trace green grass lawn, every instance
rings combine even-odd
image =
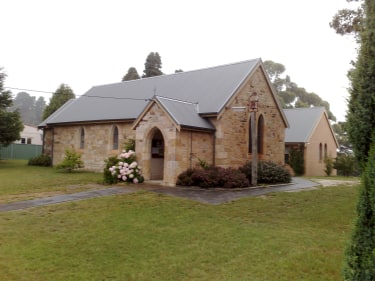
[[[222,205],[207,205],[188,200],[142,191],[132,194],[98,198],[18,211],[0,213],[0,280],[76,281],[101,280],[249,280],[280,280],[341,280],[344,247],[349,238],[354,217],[358,190],[357,186],[339,186],[292,193],[275,193],[260,197],[246,198]]]
[[[89,183],[98,183],[103,182],[103,176],[101,173],[97,173],[81,171],[75,171],[71,173],[58,171],[50,167],[28,166],[26,160],[0,160],[0,203],[20,200],[24,200],[39,197],[47,193],[50,195],[58,193],[65,193],[78,192],[92,187],[85,185]]]

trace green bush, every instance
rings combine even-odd
[[[223,168],[219,167],[209,166],[209,167],[198,169],[189,169],[179,175],[177,181],[176,185],[189,186],[197,186],[205,188],[213,188],[217,187],[232,188],[240,188],[249,186],[249,182],[244,174],[237,169],[229,168]]]
[[[337,174],[343,176],[357,176],[359,175],[359,171],[358,167],[357,162],[354,156],[350,155],[338,155],[334,163],[333,162],[333,167],[337,170]]]
[[[328,177],[329,176],[332,174],[334,167],[334,160],[330,157],[326,157],[324,160],[325,165],[325,169],[324,171]]]
[[[292,149],[290,152],[290,154],[289,163],[293,170],[295,175],[298,176],[300,176],[304,174],[304,154],[303,150]]]
[[[272,162],[268,161],[259,161],[258,163],[257,178],[257,182],[266,184],[283,183],[287,183],[291,182],[291,175],[289,171],[282,166]],[[252,161],[247,161],[243,166],[238,169],[246,175],[247,179],[251,182],[252,176]]]
[[[135,139],[129,138],[125,140],[124,145],[124,150],[127,151],[135,151],[135,143],[136,145]]]
[[[40,166],[44,166],[47,167],[52,165],[52,161],[51,157],[50,157],[46,155],[41,155],[34,157],[30,159],[29,158],[28,165]]]
[[[56,165],[56,169],[64,169],[68,171],[69,172],[73,171],[75,169],[82,168],[84,167],[84,163],[81,159],[81,154],[75,151],[76,150],[71,150],[67,149],[65,152],[65,157],[63,160],[63,161]]]
[[[108,184],[112,184],[117,183],[118,179],[114,177],[109,169],[110,168],[117,165],[120,161],[121,160],[117,157],[113,156],[114,157],[109,157],[108,159],[104,160],[105,164],[105,166],[103,170],[104,178],[104,183]]]

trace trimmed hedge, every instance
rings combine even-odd
[[[189,169],[179,175],[177,181],[176,185],[189,186],[197,186],[205,188],[209,188],[220,187],[228,188],[245,187],[249,186],[249,182],[244,174],[237,169],[229,168],[224,168],[211,166],[205,169]]]
[[[226,188],[241,188],[250,186],[251,178],[251,172],[252,170],[251,163],[250,161],[238,169],[230,168],[224,168],[211,166],[206,168],[189,169],[179,175],[176,184],[183,186],[197,186],[205,188],[223,187]],[[264,184],[285,183],[291,182],[291,173],[285,168],[272,162],[262,161],[258,163],[258,183]]]

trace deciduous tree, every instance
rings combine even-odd
[[[280,76],[285,72],[285,66],[279,63],[271,61],[265,61],[264,63],[265,69],[272,83],[278,94],[279,100],[283,108],[296,108],[303,107],[320,106],[325,107],[329,119],[336,122],[336,118],[330,110],[330,106],[328,102],[321,99],[321,97],[314,93],[310,93],[305,90],[305,88],[299,87],[296,83],[292,82],[290,77],[287,74],[284,79]]]

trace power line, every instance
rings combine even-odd
[[[137,98],[119,97],[104,96],[88,95],[76,95],[75,93],[75,96],[79,97],[96,98],[107,99],[126,100],[134,100],[149,101],[152,99],[148,98]],[[3,87],[5,88],[15,90],[25,91],[32,92],[46,93],[51,94],[55,94],[55,92],[53,92],[37,90],[26,89],[13,87]]]

